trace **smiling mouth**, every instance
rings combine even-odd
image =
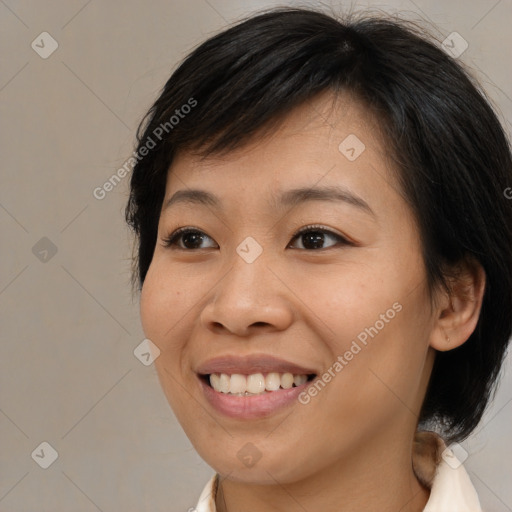
[[[268,373],[257,373],[248,375],[219,373],[205,374],[199,376],[207,385],[216,391],[223,394],[233,396],[255,396],[277,392],[300,386],[313,380],[317,374],[298,374],[270,372]]]

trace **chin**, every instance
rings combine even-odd
[[[261,452],[261,458],[251,460],[248,455],[241,455],[243,449],[233,453],[233,456],[224,458],[219,460],[219,449],[212,452],[205,453],[205,451],[197,450],[202,459],[211,467],[224,478],[238,482],[248,483],[256,485],[275,485],[277,481],[281,484],[289,484],[299,481],[308,477],[310,472],[305,470],[305,465],[301,462],[296,461],[292,459],[293,453],[296,453],[296,448],[291,447],[289,457],[273,450],[271,456]],[[224,453],[228,453],[227,448]]]

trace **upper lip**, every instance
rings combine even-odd
[[[200,364],[195,372],[201,375],[206,375],[214,373],[238,374],[247,375],[258,373],[269,373],[273,372],[280,373],[291,373],[297,375],[303,375],[316,374],[315,370],[269,355],[259,355],[238,356],[228,355],[210,359]]]

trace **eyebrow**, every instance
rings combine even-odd
[[[360,210],[375,216],[375,214],[366,201],[359,196],[344,188],[339,186],[326,186],[324,187],[304,187],[287,190],[277,197],[273,197],[273,203],[275,208],[291,207],[309,201],[318,201],[343,202],[359,208]],[[219,209],[222,208],[221,200],[212,193],[198,189],[182,189],[174,193],[165,203],[163,207],[164,211],[177,204],[192,204],[208,206]]]

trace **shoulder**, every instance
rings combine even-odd
[[[413,448],[413,468],[418,479],[424,485],[430,489],[430,498],[423,512],[482,512],[478,496],[468,474],[463,465],[457,458],[451,449],[447,447],[442,438],[433,432],[422,431],[416,433]]]
[[[216,512],[215,500],[217,489],[219,476],[216,472],[206,484],[201,493],[195,508],[190,510],[189,512]]]

